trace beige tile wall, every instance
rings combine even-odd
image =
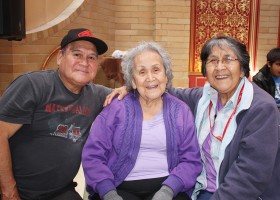
[[[0,40],[0,96],[10,82],[19,75],[30,70],[40,70],[44,61],[52,51],[59,43],[62,37],[68,29],[76,27],[86,27],[92,30],[96,36],[105,40],[109,46],[109,51],[104,55],[110,55],[116,49],[126,50],[132,47],[141,40],[154,40],[160,42],[170,53],[173,59],[174,71],[174,86],[188,86],[188,63],[190,19],[190,1],[177,0],[171,1],[162,0],[158,1],[150,0],[135,1],[121,0],[115,1],[111,0],[103,1],[86,0],[79,9],[66,20],[57,25],[52,27],[47,30],[27,35],[26,40],[9,42]]]
[[[127,50],[141,40],[154,40],[162,44],[170,53],[173,59],[174,80],[173,86],[188,87],[188,81],[189,50],[190,36],[190,14],[191,0],[143,0],[139,1],[121,0],[116,1],[112,0],[100,1],[102,0],[85,0],[81,7],[76,10],[70,17],[58,24],[44,31],[27,35],[26,39],[19,41],[10,41],[0,40],[0,96],[10,82],[20,74],[32,70],[40,70],[43,63],[49,54],[59,43],[62,37],[68,29],[78,27],[86,27],[91,29],[97,37],[104,39],[109,44],[109,51],[104,55],[110,55],[115,49]],[[279,17],[280,1],[268,0],[266,1],[260,1],[259,29],[257,53],[257,64],[256,69],[260,68],[265,62],[265,56],[269,49],[277,45]]]
[[[266,62],[266,55],[271,48],[277,47],[278,34],[279,26],[280,1],[270,0],[260,0],[260,6],[259,25],[258,40],[257,57],[256,62],[257,60],[257,69],[261,68]]]

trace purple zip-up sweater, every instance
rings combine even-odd
[[[97,192],[102,198],[109,190],[114,190],[119,184],[123,182],[126,177],[133,168],[136,161],[140,146],[142,130],[143,115],[138,96],[130,93],[121,101],[114,99],[112,103],[103,110],[95,120],[91,128],[89,136],[83,150],[82,160],[87,186],[89,193],[93,193]],[[163,114],[166,131],[167,153],[167,159],[170,174],[163,184],[169,186],[173,191],[175,196],[180,192],[186,192],[190,195],[191,194],[197,178],[201,171],[202,167],[200,155],[195,128],[194,119],[192,112],[187,105],[175,97],[168,94],[163,94]]]

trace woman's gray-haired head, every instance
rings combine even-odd
[[[202,62],[202,72],[203,76],[206,76],[206,63],[209,55],[211,54],[213,47],[217,46],[218,47],[222,49],[224,48],[228,48],[232,50],[236,55],[240,64],[241,69],[244,73],[246,77],[249,77],[250,71],[249,65],[250,59],[250,57],[245,45],[233,38],[228,36],[218,36],[210,39],[205,43],[201,51],[200,57]]]
[[[141,42],[135,47],[131,49],[127,52],[123,58],[121,65],[122,67],[122,71],[124,76],[125,84],[128,90],[132,90],[133,89],[132,85],[133,75],[134,61],[135,57],[143,52],[148,50],[151,51],[158,53],[162,60],[164,68],[165,68],[165,73],[168,79],[167,88],[171,88],[171,81],[173,77],[172,71],[172,67],[171,58],[167,51],[161,47],[158,43],[154,42],[148,42],[144,41],[142,42]]]

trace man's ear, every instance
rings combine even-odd
[[[271,66],[271,62],[269,61],[267,61],[267,64],[270,69]]]
[[[63,54],[62,50],[59,50],[57,56],[57,65],[59,66],[61,64],[61,60],[63,56]]]

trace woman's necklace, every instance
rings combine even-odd
[[[243,92],[244,86],[244,82],[242,86],[242,87],[239,93],[237,103],[226,124],[225,128],[224,128],[222,136],[216,136],[213,134],[213,130],[214,122],[213,124],[213,125],[212,125],[210,117],[210,113],[213,105],[212,102],[211,100],[210,102],[209,108],[208,110],[208,114],[210,125],[210,132],[212,135],[214,137],[220,141],[221,143],[223,139],[226,133],[226,132],[231,120],[235,114],[238,106],[241,100]]]

